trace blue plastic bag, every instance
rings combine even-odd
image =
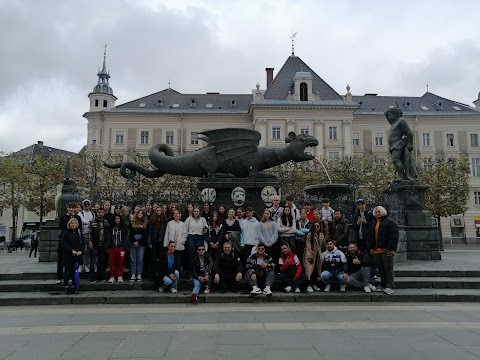
[[[75,266],[74,281],[75,288],[78,293],[80,286],[80,278],[79,267],[78,262],[75,262]]]

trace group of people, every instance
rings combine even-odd
[[[251,295],[272,295],[272,285],[276,277],[286,292],[321,291],[320,285],[324,284],[324,291],[330,291],[333,283],[338,283],[341,292],[348,286],[362,289],[366,292],[382,291],[388,294],[394,293],[393,260],[398,240],[398,227],[381,205],[369,212],[363,198],[357,199],[357,211],[350,225],[340,209],[331,209],[329,199],[323,199],[321,208],[314,210],[309,202],[300,209],[295,205],[293,197],[287,196],[284,206],[280,205],[280,197],[274,196],[270,207],[257,214],[250,206],[230,210],[220,205],[217,211],[212,211],[208,202],[203,203],[201,208],[189,203],[182,212],[178,204],[160,205],[148,203],[134,208],[133,216],[127,206],[112,208],[110,199],[105,200],[102,206],[93,206],[87,198],[81,204],[67,203],[67,214],[60,218],[61,239],[58,251],[57,283],[64,281],[66,292],[71,285],[77,262],[81,271],[88,272],[91,282],[100,281],[105,270],[109,270],[109,283],[122,283],[124,272],[130,270],[130,281],[142,281],[144,267],[148,268],[159,291],[176,293],[179,278],[187,273],[192,283],[191,301],[196,302],[199,293],[209,294],[213,289],[222,292],[237,291],[239,282],[246,277],[251,287]],[[376,273],[380,276],[380,286],[376,287],[369,282]],[[354,240],[350,242],[350,228],[355,232]]]

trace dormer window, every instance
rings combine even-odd
[[[303,81],[300,85],[300,101],[308,101],[308,87],[306,83],[304,82]]]
[[[190,101],[190,105],[191,107],[195,107],[197,104],[196,99],[192,98]]]
[[[157,99],[157,106],[163,106],[163,100],[161,99]]]

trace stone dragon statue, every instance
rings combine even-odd
[[[315,157],[304,152],[309,147],[318,146],[318,141],[313,136],[290,132],[285,140],[287,144],[284,148],[276,148],[258,147],[261,136],[258,131],[249,129],[232,128],[203,131],[200,138],[208,143],[206,147],[185,155],[175,156],[171,147],[165,144],[158,144],[151,147],[148,155],[151,162],[157,169],[148,169],[133,162],[103,163],[106,167],[114,169],[119,168],[122,176],[126,178],[132,178],[137,172],[147,177],[152,178],[160,177],[166,174],[200,177],[211,177],[217,174],[227,174],[238,178],[257,177],[266,176],[261,171],[281,164],[291,160],[297,162],[312,160]]]

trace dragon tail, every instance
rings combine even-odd
[[[158,169],[153,170],[145,168],[133,162],[119,162],[111,164],[104,162],[104,166],[111,169],[119,169],[120,173],[124,178],[128,179],[132,179],[138,173],[150,178],[157,178],[163,176],[166,172],[162,171]]]

